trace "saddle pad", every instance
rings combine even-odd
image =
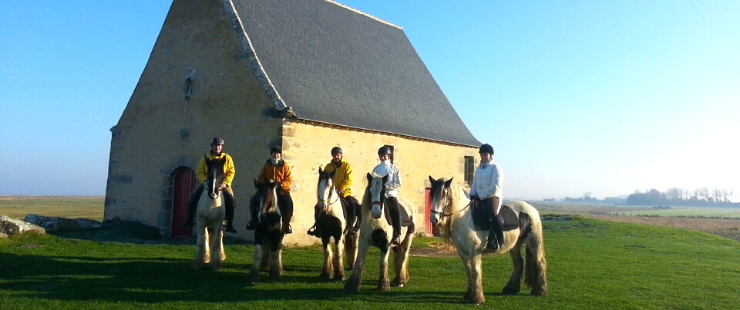
[[[411,219],[410,221],[409,215],[405,208],[401,207],[399,211],[400,221],[402,227],[408,227],[411,223]],[[385,218],[390,225],[392,223],[390,213],[390,209],[388,204],[387,202],[385,203],[384,212]]]
[[[471,208],[474,225],[477,231],[487,231],[491,229],[490,216],[490,210],[487,208],[481,208],[477,202],[472,202],[470,208]],[[506,231],[514,230],[519,228],[519,219],[516,213],[508,205],[503,205],[500,211],[500,216],[504,218],[503,230]]]

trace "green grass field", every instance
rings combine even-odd
[[[226,244],[227,262],[219,272],[189,269],[195,249],[193,244],[153,244],[113,242],[99,242],[46,235],[23,235],[0,240],[0,309],[231,309],[246,308],[269,309],[409,309],[454,309],[475,307],[461,302],[466,283],[459,257],[437,258],[412,256],[410,262],[410,282],[405,288],[394,288],[389,292],[374,292],[377,279],[377,248],[371,251],[359,295],[342,293],[343,283],[318,281],[323,253],[316,247],[290,248],[284,252],[285,276],[282,282],[265,281],[253,287],[247,286],[245,281],[251,262],[252,246],[231,240]],[[519,295],[507,296],[498,294],[505,284],[511,271],[511,262],[508,256],[488,256],[484,258],[484,286],[487,302],[483,307],[506,309],[735,309],[740,302],[740,242],[705,233],[673,228],[598,221],[576,217],[571,221],[545,221],[545,240],[550,296],[533,298],[524,287]],[[420,238],[413,246],[422,247],[436,239]]]

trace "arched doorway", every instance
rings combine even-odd
[[[185,238],[192,235],[192,227],[181,227],[187,219],[188,215],[188,202],[190,193],[193,191],[196,185],[196,180],[194,171],[187,167],[182,167],[177,169],[174,174],[173,195],[172,199],[173,203],[172,210],[172,233],[171,238]]]

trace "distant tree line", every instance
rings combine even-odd
[[[706,187],[690,190],[686,190],[674,187],[667,189],[664,193],[655,189],[651,189],[645,192],[638,191],[628,196],[626,203],[636,205],[690,205],[701,206],[705,205],[710,206],[740,206],[740,203],[732,203],[731,199],[734,191],[725,189],[717,189],[711,190]]]

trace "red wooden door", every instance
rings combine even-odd
[[[188,216],[188,202],[190,194],[194,189],[196,184],[194,171],[189,168],[181,168],[176,173],[174,177],[173,191],[172,224],[172,238],[184,238],[192,235],[192,227],[187,227],[185,228],[181,227],[185,222]]]
[[[424,218],[425,226],[425,231],[426,235],[439,236],[439,233],[437,227],[432,225],[432,224],[429,219],[430,219],[431,211],[431,201],[430,192],[431,188],[425,188],[425,220]]]

